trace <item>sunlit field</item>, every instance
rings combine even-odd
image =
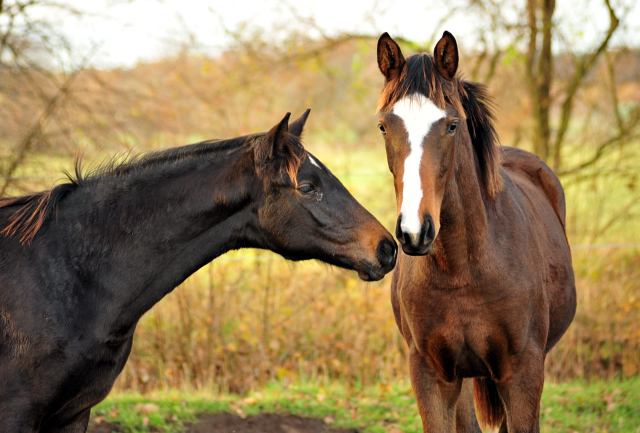
[[[181,431],[202,412],[228,411],[242,416],[265,412],[286,412],[323,419],[329,424],[371,432],[408,433],[421,431],[420,417],[408,381],[407,348],[395,324],[390,304],[390,276],[376,283],[364,283],[353,273],[316,262],[291,263],[268,251],[244,250],[229,252],[203,267],[143,316],[137,327],[132,352],[108,399],[94,409],[92,424],[116,423],[124,432]],[[237,48],[214,60],[200,56],[183,56],[141,64],[130,70],[118,69],[96,72],[104,82],[119,85],[118,92],[102,94],[93,88],[95,83],[83,75],[78,106],[63,112],[68,125],[51,127],[51,136],[25,154],[9,177],[7,196],[48,189],[74,169],[74,153],[82,155],[84,168],[89,171],[106,159],[215,138],[228,138],[269,129],[289,110],[295,119],[309,106],[313,109],[303,139],[306,148],[331,169],[353,195],[393,233],[396,219],[395,196],[382,139],[377,135],[375,109],[381,78],[375,64],[374,40],[342,45],[313,57],[295,58],[307,48],[298,42],[258,57]],[[636,134],[632,140],[609,147],[598,162],[578,170],[557,170],[566,192],[567,226],[577,284],[578,307],[574,323],[546,359],[545,389],[541,406],[542,431],[577,432],[640,432],[640,271],[640,144]],[[605,104],[592,103],[608,98],[595,77],[577,104],[582,111],[570,125],[561,154],[564,167],[577,167],[590,160],[607,135],[595,128],[608,129],[601,115]],[[497,126],[503,143],[532,148],[521,128],[530,127],[531,104],[510,82],[519,65],[505,62],[489,87],[497,101]],[[625,91],[629,112],[619,114],[622,123],[633,120],[640,88],[635,81]],[[0,169],[18,160],[8,134],[0,138]],[[29,120],[35,110],[27,104],[20,116]],[[285,55],[291,60],[278,68],[270,67]],[[631,54],[626,75],[636,72]],[[471,71],[472,58],[461,62],[465,71]],[[95,110],[85,114],[83,103]]]
[[[325,381],[364,386],[407,380],[406,347],[395,325],[389,302],[390,276],[377,283],[362,283],[354,273],[316,262],[291,263],[268,251],[244,250],[227,253],[201,269],[144,316],[138,325],[132,354],[115,387],[118,392],[131,391],[142,393],[173,390],[247,394],[275,381],[284,385],[306,381],[321,383]],[[556,348],[548,355],[546,380],[553,383],[569,380],[611,380],[637,376],[640,369],[640,247],[640,220],[632,213],[619,215],[620,203],[627,203],[636,196],[626,179],[594,177],[588,184],[567,179],[568,231],[572,245],[578,295],[578,310],[574,322]],[[383,146],[356,147],[346,150],[312,135],[305,139],[306,146],[338,176],[358,200],[393,232],[396,215],[393,180],[388,170]],[[51,184],[61,173],[61,169],[71,170],[72,159],[36,159],[26,166],[22,176],[51,176],[37,181]],[[97,164],[108,155],[85,156],[86,165]],[[596,233],[606,224],[610,225],[600,234]]]

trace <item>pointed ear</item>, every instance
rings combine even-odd
[[[406,61],[398,44],[385,32],[380,36],[377,47],[377,56],[379,69],[385,77],[387,81],[389,81],[399,75],[405,66]]]
[[[288,134],[288,124],[290,116],[288,112],[281,121],[268,132],[264,136],[261,141],[254,150],[255,154],[256,165],[260,166],[265,164],[269,160],[274,158],[281,154],[283,150],[283,140],[287,132]]]
[[[304,126],[309,115],[311,109],[307,109],[299,118],[292,122],[289,126],[289,132],[293,135],[299,139],[301,138]]]
[[[457,71],[459,58],[458,53],[457,43],[452,34],[447,31],[444,31],[443,35],[435,47],[433,56],[435,65],[438,72],[445,78],[449,80],[453,79]]]

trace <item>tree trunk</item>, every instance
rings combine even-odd
[[[540,158],[546,161],[549,159],[552,149],[550,149],[551,135],[549,118],[551,102],[551,86],[553,74],[552,35],[553,23],[552,19],[555,8],[555,0],[528,0],[527,9],[528,18],[529,38],[528,50],[526,54],[526,69],[528,89],[531,100],[534,121],[533,140],[533,150]],[[541,30],[539,27],[538,18],[541,14]],[[538,43],[539,33],[541,37],[540,48]]]

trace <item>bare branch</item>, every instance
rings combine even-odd
[[[33,145],[43,134],[44,128],[58,106],[68,93],[73,83],[79,74],[85,67],[89,60],[90,56],[87,56],[76,70],[66,78],[65,82],[61,85],[53,96],[48,101],[45,108],[16,149],[14,151],[16,155],[2,175],[8,177],[0,190],[0,196],[4,196],[12,181],[10,177],[20,165],[23,161],[27,153]]]
[[[619,133],[609,138],[598,146],[594,154],[590,159],[571,169],[563,170],[556,170],[557,175],[563,175],[576,173],[584,169],[595,165],[607,152],[611,148],[615,145],[629,142],[640,139],[640,134],[636,132],[637,128],[640,123],[640,116],[635,115],[635,119],[629,122],[630,125],[621,130]]]
[[[614,215],[601,227],[592,235],[589,244],[594,244],[596,240],[612,227],[621,217],[627,216],[629,212],[634,206],[640,202],[640,195],[639,195],[629,201],[623,208],[619,209],[617,213]]]

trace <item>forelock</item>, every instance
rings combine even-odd
[[[445,79],[436,71],[432,56],[428,54],[415,54],[407,59],[407,63],[401,74],[386,82],[382,90],[378,104],[377,111],[388,111],[400,100],[410,95],[419,94],[423,95],[429,99],[439,108],[445,110],[447,103],[453,106],[464,119],[466,115],[460,97],[460,90],[464,91],[460,80],[456,77],[451,81]]]

